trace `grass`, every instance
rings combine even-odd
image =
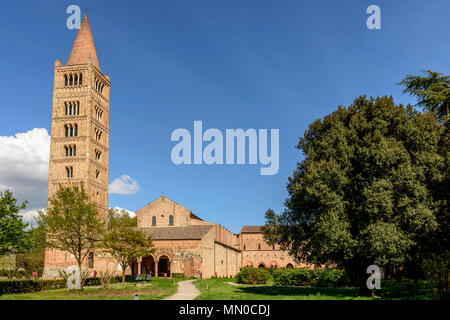
[[[202,293],[195,300],[370,300],[374,299],[411,300],[423,300],[434,299],[432,292],[421,281],[417,286],[411,281],[382,281],[382,289],[376,292],[377,298],[359,297],[359,288],[325,288],[303,287],[264,285],[245,285],[237,284],[235,279],[222,279],[210,279],[198,280],[193,282]],[[47,290],[31,293],[0,295],[0,300],[133,300],[136,293],[138,293],[140,300],[160,300],[177,292],[176,282],[183,279],[172,279],[154,278],[151,282],[144,284],[132,282],[111,284],[111,288],[107,291],[100,286],[87,286],[81,291],[71,291],[67,289],[61,289]]]
[[[145,284],[132,282],[111,284],[111,288],[107,291],[100,286],[86,286],[83,290],[79,291],[64,289],[44,290],[44,291],[29,293],[0,295],[0,300],[133,300],[136,293],[139,294],[139,300],[159,300],[176,293],[177,289],[176,282],[179,280],[153,278],[152,281]]]
[[[196,300],[375,300],[384,299],[395,300],[399,299],[424,300],[433,299],[432,292],[422,283],[416,286],[410,281],[406,281],[399,283],[395,281],[383,281],[381,290],[376,293],[377,297],[373,298],[359,296],[359,288],[323,288],[305,287],[275,286],[270,284],[266,285],[245,285],[237,284],[235,279],[207,279],[193,282],[201,292],[201,295],[196,298]],[[208,284],[208,289],[205,288]]]

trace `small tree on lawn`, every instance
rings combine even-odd
[[[151,236],[146,236],[143,231],[130,227],[130,223],[131,219],[128,215],[128,219],[122,215],[110,211],[108,218],[108,230],[104,234],[101,246],[105,253],[110,253],[115,258],[122,268],[122,282],[125,282],[125,274],[126,268],[130,266],[134,260],[139,257],[148,255],[154,252]]]
[[[26,202],[17,205],[17,200],[13,195],[11,191],[7,190],[0,193],[0,257],[9,254],[25,252],[31,247],[32,241],[30,233],[26,230],[27,224],[23,222],[22,217],[19,213],[20,210],[25,209]]]
[[[45,248],[46,235],[45,228],[42,224],[34,227],[31,227],[29,231],[32,242],[32,246],[27,252],[21,253],[16,255],[16,267],[24,269],[28,278],[35,272],[39,275],[41,275],[44,268]]]
[[[40,212],[39,217],[40,223],[45,225],[47,234],[46,244],[50,248],[66,251],[72,254],[76,260],[81,273],[83,262],[87,255],[95,248],[103,233],[104,225],[99,215],[96,204],[92,201],[82,185],[75,185],[67,187],[60,185],[59,189],[49,200],[49,207],[46,214]]]

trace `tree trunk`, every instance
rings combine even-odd
[[[122,283],[125,283],[125,269],[122,265]]]
[[[83,289],[83,285],[82,272],[82,262],[79,262],[78,260],[79,273],[80,289],[81,290]]]

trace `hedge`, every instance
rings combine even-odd
[[[21,293],[34,292],[50,289],[56,289],[66,287],[66,282],[61,279],[57,280],[10,280],[0,281],[0,295],[3,294]]]
[[[238,283],[247,284],[266,284],[267,282],[271,277],[270,273],[267,270],[258,268],[250,267],[245,267],[241,269],[241,270],[236,276],[237,281]]]
[[[325,287],[337,287],[350,285],[348,274],[344,271],[336,269],[308,269],[304,268],[292,269],[287,268],[285,269],[279,269],[274,271],[272,276],[275,285],[286,286],[302,286]]]
[[[67,286],[66,280],[62,279],[52,280],[44,280],[40,279],[32,280],[20,280],[5,280],[0,281],[0,295],[4,294],[21,293],[36,292],[44,290],[66,288]],[[99,277],[87,278],[84,283],[84,286],[97,286],[101,285],[101,281]],[[118,283],[122,281],[122,276],[116,276],[111,279],[111,283]],[[127,275],[125,280],[128,282],[137,281],[131,275]]]

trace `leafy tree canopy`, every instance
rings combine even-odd
[[[40,223],[45,226],[47,234],[47,239],[46,243],[48,247],[66,251],[74,255],[80,269],[81,270],[82,263],[88,254],[93,251],[96,245],[101,238],[104,230],[104,225],[96,206],[87,193],[82,184],[81,185],[65,186],[60,186],[53,196],[49,198],[49,206],[46,214],[41,212],[39,216]]]
[[[407,75],[399,84],[405,87],[403,93],[408,93],[418,98],[418,105],[422,107],[424,110],[436,112],[442,120],[446,115],[450,115],[450,76],[446,76],[441,73],[430,71],[432,70],[423,70],[422,72],[426,76]]]
[[[297,148],[303,151],[304,158],[298,165],[287,185],[289,196],[285,203],[286,210],[279,215],[270,210],[266,211],[266,225],[262,230],[269,243],[278,243],[299,260],[321,264],[336,263],[342,266],[355,278],[366,278],[365,270],[371,264],[400,266],[410,261],[417,261],[426,249],[430,239],[437,234],[443,212],[441,199],[436,199],[435,190],[444,186],[446,160],[443,150],[448,150],[448,144],[442,144],[445,129],[433,113],[420,113],[411,106],[395,105],[392,98],[384,97],[368,99],[364,96],[358,98],[347,108],[341,106],[333,113],[312,123],[300,139]]]
[[[137,217],[130,217],[130,216],[127,211],[123,210],[118,211],[118,210],[110,208],[108,211],[107,224],[107,229],[110,230],[120,226],[123,227],[137,227]]]
[[[131,217],[126,213],[117,213],[110,209],[108,216],[108,231],[104,234],[101,246],[104,252],[111,254],[118,262],[122,268],[122,281],[125,282],[125,271],[127,267],[131,265],[133,261],[140,257],[146,256],[154,252],[152,241],[150,236],[146,236],[144,232],[135,228],[136,224],[136,219]]]

